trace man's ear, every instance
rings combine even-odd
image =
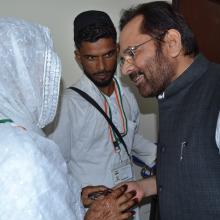
[[[178,30],[173,29],[169,29],[171,30],[168,30],[165,36],[164,40],[166,44],[166,51],[167,55],[168,55],[172,58],[177,58],[175,57],[179,56],[182,51],[182,46],[181,35]]]
[[[75,50],[74,53],[76,62],[77,62],[80,67],[81,67],[81,59],[80,52],[77,50]]]

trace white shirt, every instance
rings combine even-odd
[[[87,101],[78,94],[70,89],[66,89],[61,99],[61,108],[56,123],[55,130],[50,136],[60,147],[72,175],[76,179],[84,186],[89,185],[97,185],[101,184],[110,187],[114,185],[111,171],[113,165],[119,162],[119,155],[115,152],[109,133],[109,126],[107,122],[98,110],[96,109]],[[139,110],[135,99],[133,95],[127,88],[123,87],[118,80],[121,89],[123,104],[128,123],[128,132],[124,139],[127,145],[129,152],[137,156],[149,165],[153,165],[156,157],[156,147],[155,145],[138,134],[139,116]],[[91,97],[95,99],[99,105],[103,108],[105,99],[98,89],[86,76],[83,76],[75,86],[88,93]],[[116,99],[114,94],[107,98],[109,104],[112,111],[112,119],[118,129],[121,130],[121,123],[119,113],[119,111],[115,111]],[[121,153],[122,161],[128,157],[122,145],[121,147]]]

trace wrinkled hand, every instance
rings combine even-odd
[[[87,208],[88,207],[95,201],[91,199],[90,199],[88,195],[94,192],[98,192],[107,190],[108,188],[102,185],[98,185],[100,186],[87,186],[82,189],[81,195],[81,199],[84,206],[85,207]]]
[[[114,190],[109,194],[102,199],[94,201],[87,212],[85,216],[85,220],[123,220],[127,219],[132,216],[134,212],[129,210],[132,206],[136,205],[136,201],[134,200],[133,199],[136,193],[137,192],[131,191],[133,192],[125,193],[126,189],[127,191],[127,187],[128,186],[124,185]]]

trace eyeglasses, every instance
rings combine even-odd
[[[152,38],[148,39],[148,40],[143,42],[143,43],[127,48],[124,52],[124,57],[121,57],[120,60],[120,66],[123,66],[126,60],[130,60],[134,61],[135,60],[135,56],[138,48],[139,48],[145,44],[151,41],[152,40],[154,39]]]

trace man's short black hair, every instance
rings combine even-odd
[[[116,43],[116,41],[117,35],[115,27],[111,19],[108,14],[102,11],[91,10],[80,13],[75,19],[74,22],[74,40],[76,48],[80,48],[82,42],[85,41],[91,42],[95,42],[101,38],[112,38],[114,43]]]
[[[166,33],[170,29],[176,29],[181,35],[181,39],[184,51],[184,55],[190,55],[195,56],[199,51],[194,35],[182,16],[176,11],[172,7],[172,5],[164,1],[157,1],[155,2],[145,3],[129,9],[123,11],[120,21],[120,25],[119,27],[121,31],[126,24],[130,21],[135,17],[141,14],[144,18],[140,28],[141,33],[144,33],[149,35],[156,40],[162,40]]]

